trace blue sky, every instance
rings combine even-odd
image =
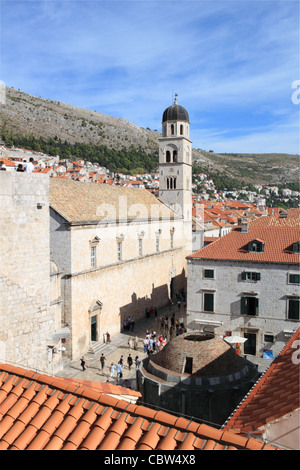
[[[0,80],[6,85],[37,96],[64,102],[128,120],[141,127],[161,130],[161,120],[164,109],[172,104],[174,93],[178,93],[178,103],[186,108],[190,115],[192,147],[218,152],[265,153],[278,152],[299,153],[299,100],[300,96],[299,65],[299,0],[231,0],[158,0],[122,0],[64,0],[24,1],[0,0],[1,28],[0,53]]]

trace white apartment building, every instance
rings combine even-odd
[[[272,216],[261,217],[248,224],[236,227],[230,233],[188,256],[187,287],[187,313],[189,317],[189,323],[208,320],[217,323],[216,333],[224,336],[235,335],[244,338],[245,342],[239,344],[240,352],[246,355],[271,358],[277,355],[299,325],[300,280],[299,267],[299,210],[290,210],[287,218],[280,218]]]

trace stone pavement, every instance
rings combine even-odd
[[[67,363],[62,371],[59,371],[56,375],[61,377],[100,382],[108,382],[112,384],[119,385],[136,389],[135,357],[138,356],[142,361],[147,355],[144,351],[143,341],[147,330],[151,331],[155,330],[157,334],[165,333],[160,324],[160,317],[170,317],[174,312],[176,320],[182,317],[185,327],[188,323],[187,319],[186,312],[182,305],[180,309],[175,303],[170,309],[168,305],[158,310],[157,318],[152,315],[150,318],[145,318],[135,324],[133,332],[129,331],[123,332],[112,338],[110,343],[103,343],[99,349],[98,354],[88,353],[84,355],[86,362],[86,370],[82,371],[79,358],[78,360]],[[110,378],[110,367],[111,363],[115,363],[115,368],[121,357],[123,355],[123,378],[117,382],[116,377],[116,369],[114,378]],[[247,358],[253,363],[257,364],[258,370],[261,373],[265,371],[272,361],[252,356]],[[138,336],[139,341],[137,350],[129,349],[128,342],[130,337]],[[100,364],[100,357],[103,352],[106,359],[103,375]],[[133,359],[133,364],[130,371],[127,364],[127,358],[130,353]]]
[[[101,382],[108,382],[112,384],[128,387],[135,389],[136,387],[135,357],[138,356],[142,361],[147,355],[144,351],[144,347],[143,343],[147,330],[151,331],[154,330],[158,334],[165,332],[161,329],[160,320],[161,316],[170,318],[174,312],[176,320],[182,317],[186,327],[186,312],[182,305],[180,309],[175,303],[170,309],[168,305],[158,310],[157,318],[152,315],[150,318],[145,318],[135,324],[133,332],[129,331],[125,331],[112,338],[110,343],[103,343],[99,349],[97,354],[88,353],[84,355],[86,362],[86,371],[82,370],[79,360],[69,362],[64,368],[55,375],[61,377]],[[116,377],[116,366],[119,361],[121,356],[123,356],[123,378],[117,382]],[[130,349],[128,343],[129,338],[136,336],[139,338],[137,350]],[[100,363],[100,357],[103,352],[106,359],[104,371],[102,375]],[[110,378],[110,367],[111,363],[115,363],[115,378]],[[130,371],[128,367],[127,360],[129,353],[133,359],[133,364]]]

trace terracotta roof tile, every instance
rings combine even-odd
[[[264,426],[268,423],[276,420],[292,412],[300,407],[300,401],[299,366],[296,361],[291,360],[295,350],[293,345],[300,340],[300,327],[267,370],[225,424],[224,428],[241,432],[246,432],[255,431]]]
[[[61,215],[69,222],[83,223],[86,222],[100,222],[103,218],[107,221],[109,217],[113,220],[121,218],[121,219],[134,220],[156,217],[164,218],[168,220],[179,217],[146,189],[126,188],[104,184],[99,184],[91,182],[81,182],[70,180],[66,181],[55,178],[50,178],[50,206]],[[137,213],[137,204],[140,204],[139,208]],[[124,198],[126,198],[126,204],[124,204]]]
[[[97,449],[120,450],[167,450],[234,449],[240,449],[262,447],[254,438],[248,439],[229,430],[218,429],[183,418],[179,418],[167,412],[154,410],[143,405],[134,404],[116,397],[108,396],[89,386],[74,384],[67,380],[47,376],[11,366],[0,365],[0,394],[1,398],[0,409],[0,450],[72,450],[81,449],[92,450]]]
[[[247,261],[286,263],[300,264],[300,253],[293,253],[292,245],[299,241],[300,227],[299,220],[293,217],[284,219],[266,216],[255,220],[249,223],[249,229],[247,233],[242,233],[240,227],[233,228],[232,231],[187,257],[191,259],[207,259],[222,260]],[[263,252],[248,251],[248,244],[255,240],[262,240],[265,244]]]

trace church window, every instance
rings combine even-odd
[[[180,135],[183,135],[184,131],[184,127],[181,123],[180,128]]]
[[[157,235],[156,238],[156,252],[158,253],[160,249],[159,244],[159,235]]]
[[[97,265],[97,261],[96,257],[97,253],[97,247],[100,241],[100,238],[97,236],[95,236],[94,239],[90,240],[90,264],[92,268],[95,268]]]
[[[117,247],[117,253],[118,261],[122,261],[122,242],[118,242]]]
[[[174,135],[175,131],[174,124],[171,124],[171,135]]]
[[[177,152],[175,149],[173,152],[173,162],[177,162]]]
[[[173,186],[175,190],[176,188],[176,178],[173,178]]]
[[[91,246],[91,267],[94,268],[96,267],[96,246]]]
[[[166,153],[166,161],[167,163],[171,162],[171,154],[169,150],[167,150]]]

